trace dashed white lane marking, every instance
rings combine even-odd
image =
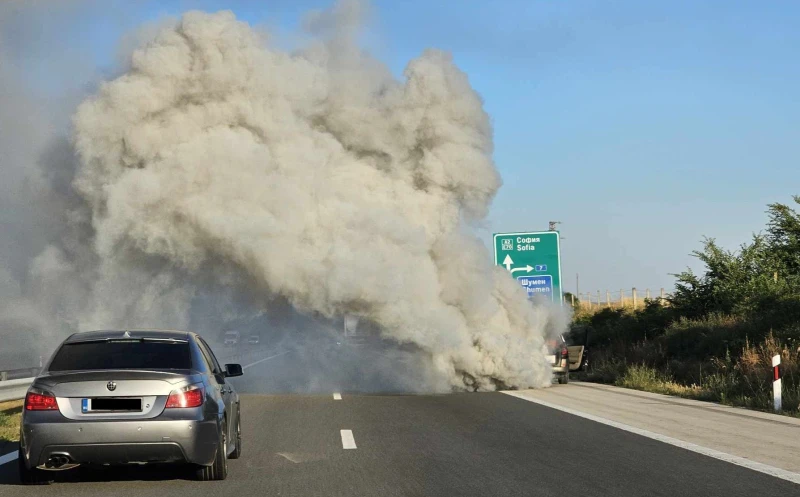
[[[18,451],[13,451],[15,452],[10,453],[0,456],[0,466],[1,466],[7,463],[17,460],[18,456]]]
[[[723,461],[795,483],[800,484],[800,474],[719,451],[632,426],[544,401],[528,397],[518,392],[508,391],[503,393],[550,408],[558,410],[612,427],[639,435]]]
[[[342,400],[342,397],[340,393],[333,393],[333,399],[336,400]]]
[[[264,362],[273,358],[281,356],[291,351],[288,350],[281,353],[273,355],[269,357],[262,359],[250,364],[243,366],[243,370]]]
[[[357,449],[353,434],[351,430],[340,430],[343,448],[344,449]]]

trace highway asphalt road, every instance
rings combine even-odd
[[[187,473],[171,467],[83,470],[50,487],[23,487],[17,483],[16,461],[0,466],[0,495],[21,496],[51,495],[88,497],[189,496],[553,496],[715,496],[800,495],[799,485],[502,393],[433,395],[353,395],[343,392],[338,401],[333,392],[312,394],[243,394],[244,454],[241,460],[229,461],[229,476],[225,482],[194,482]],[[292,359],[293,351],[251,367],[248,374],[264,377]]]

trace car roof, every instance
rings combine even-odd
[[[77,333],[70,336],[64,343],[75,343],[87,341],[94,341],[107,339],[111,340],[129,338],[135,339],[148,338],[167,340],[171,339],[176,340],[188,341],[190,337],[193,333],[185,331],[173,330],[149,329],[131,329],[127,330],[100,330]]]

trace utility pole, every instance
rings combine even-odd
[[[576,293],[578,296],[578,298],[580,298],[579,285],[579,275],[580,274],[576,273]]]
[[[549,221],[548,231],[552,232],[557,231],[556,225],[562,223],[559,221]],[[562,286],[561,290],[561,297],[560,302],[564,302],[563,301],[564,290]],[[559,235],[559,239],[564,240],[565,238]],[[578,293],[578,298],[580,297],[576,287],[576,293]],[[563,282],[560,282],[559,285],[563,285]],[[558,252],[560,253],[560,248]],[[559,274],[559,279],[561,278]],[[577,288],[577,282],[576,285]],[[574,302],[574,296],[573,299]],[[560,259],[560,254],[559,256]]]

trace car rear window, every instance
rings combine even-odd
[[[189,344],[184,341],[136,341],[112,341],[73,343],[64,344],[55,356],[48,371],[96,370],[109,369],[192,369],[191,354]]]

